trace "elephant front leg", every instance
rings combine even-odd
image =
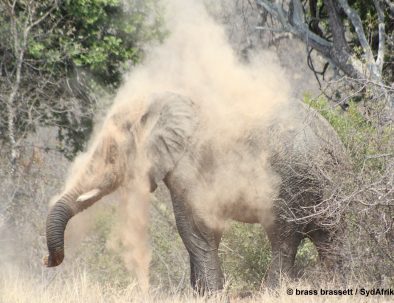
[[[224,277],[220,265],[218,254],[218,248],[222,232],[211,228],[206,225],[203,220],[196,218],[191,209],[185,206],[184,202],[180,198],[173,197],[173,204],[177,227],[184,244],[189,254],[190,260],[190,274],[191,284],[194,290],[200,294],[211,294],[223,289]]]
[[[200,239],[195,238],[193,241],[184,241],[186,247],[189,253],[190,259],[190,278],[193,289],[200,294],[211,294],[220,290],[223,289],[224,277],[220,265],[218,254],[218,250],[216,244],[211,244],[204,239],[200,243]]]

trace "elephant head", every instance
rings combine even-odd
[[[67,188],[50,210],[47,218],[46,229],[47,243],[49,254],[44,260],[46,266],[51,267],[59,265],[64,260],[64,234],[67,223],[73,216],[87,208],[122,185],[136,178],[146,178],[152,191],[156,188],[156,184],[166,176],[175,166],[184,153],[196,126],[196,108],[192,101],[176,94],[165,93],[151,96],[147,102],[146,110],[136,115],[131,107],[125,104],[114,108],[107,118],[95,142],[86,153],[80,168],[75,176],[71,176],[73,180],[72,185]],[[146,166],[136,163],[142,159],[147,162]],[[144,171],[134,171],[143,167]]]

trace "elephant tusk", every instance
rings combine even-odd
[[[100,191],[97,187],[96,189],[94,189],[81,195],[77,198],[76,202],[84,202],[91,199],[98,197],[100,193]]]

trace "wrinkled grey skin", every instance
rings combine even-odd
[[[248,223],[261,223],[267,233],[272,246],[272,262],[266,278],[267,285],[274,286],[278,284],[281,274],[288,274],[292,269],[298,245],[303,238],[308,237],[314,242],[322,259],[329,259],[330,245],[333,240],[334,234],[332,229],[324,229],[313,215],[310,220],[299,221],[289,220],[288,213],[298,217],[310,214],[305,207],[317,205],[330,195],[330,187],[326,175],[332,176],[345,163],[342,145],[328,123],[313,111],[300,104],[295,104],[293,127],[286,127],[287,121],[273,120],[270,127],[256,127],[247,131],[231,145],[226,153],[216,154],[218,148],[215,141],[199,136],[202,125],[199,120],[199,109],[190,99],[174,94],[167,93],[153,96],[153,100],[146,113],[138,121],[143,128],[150,126],[149,140],[146,146],[146,152],[149,159],[153,164],[146,177],[152,191],[156,189],[158,183],[163,180],[171,195],[178,231],[190,256],[191,276],[192,287],[201,293],[222,290],[224,281],[218,258],[218,248],[223,230],[218,226],[211,225],[204,220],[204,214],[195,206],[205,201],[197,201],[193,191],[204,183],[209,185],[213,178],[219,178],[217,171],[229,161],[240,163],[229,168],[229,173],[237,177],[233,180],[245,178],[249,181],[258,180],[257,175],[261,172],[258,159],[262,153],[268,156],[268,168],[279,181],[270,216],[272,220],[267,220],[267,208],[259,205],[258,201],[244,201],[240,188],[240,196],[228,204],[221,214],[223,219],[231,219]],[[134,138],[130,138],[123,146],[112,145],[94,153],[89,169],[97,184],[91,185],[79,184],[64,194],[50,210],[47,220],[47,240],[49,255],[45,261],[48,267],[60,265],[64,257],[64,231],[70,218],[111,192],[121,185],[127,173],[121,170],[122,165],[116,162],[127,152],[126,161],[133,161]],[[134,123],[124,119],[117,123],[120,131],[128,132]],[[95,163],[102,161],[109,167],[102,175],[95,168]],[[254,184],[253,190],[258,191],[259,184]],[[243,167],[241,171],[237,172],[237,167]],[[319,163],[319,170],[314,163]],[[237,182],[230,186],[237,186]]]

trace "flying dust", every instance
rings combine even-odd
[[[97,128],[87,152],[79,157],[75,162],[66,185],[66,191],[84,180],[85,189],[91,191],[97,181],[92,173],[99,171],[112,176],[107,164],[100,165],[94,158],[116,158],[110,169],[120,173],[114,173],[117,184],[121,185],[119,191],[120,209],[122,221],[117,224],[107,245],[112,249],[119,250],[128,268],[134,270],[143,290],[148,288],[149,264],[151,256],[148,237],[150,189],[145,175],[151,165],[144,155],[147,129],[140,129],[134,125],[135,145],[132,158],[121,147],[127,145],[127,133],[119,133],[119,125],[126,121],[135,122],[144,112],[151,94],[163,92],[173,92],[190,98],[199,108],[199,129],[195,136],[206,142],[214,142],[213,149],[216,155],[221,155],[224,160],[210,183],[196,188],[194,192],[196,202],[200,201],[201,210],[216,215],[224,208],[221,203],[232,198],[242,195],[244,200],[252,201],[259,200],[264,211],[268,212],[279,181],[267,168],[265,155],[260,155],[262,165],[257,172],[251,163],[241,166],[236,155],[231,155],[231,143],[240,137],[258,121],[259,125],[270,122],[273,116],[283,115],[290,99],[290,85],[274,54],[267,52],[262,52],[251,55],[247,63],[239,61],[227,40],[224,28],[207,13],[206,8],[209,4],[195,1],[171,0],[166,5],[166,20],[170,35],[164,43],[149,50],[144,63],[134,69],[127,75],[110,111],[101,128]],[[250,175],[251,171],[256,176],[255,180],[242,179],[235,174],[236,169]],[[118,146],[115,155],[111,155],[111,145]],[[206,222],[219,222],[209,217]],[[227,208],[235,207],[235,199]],[[261,201],[261,196],[267,196],[266,201]],[[72,224],[79,225],[77,217]],[[230,217],[234,214],[221,214]],[[257,186],[261,192],[256,192]],[[236,183],[238,189],[234,189]]]

